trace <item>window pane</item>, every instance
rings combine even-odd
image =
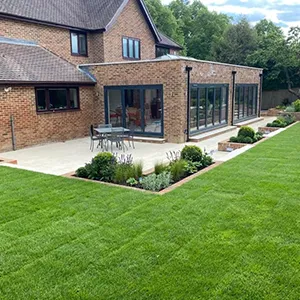
[[[78,97],[77,89],[73,88],[71,88],[70,91],[70,108],[74,109],[79,108],[79,104]]]
[[[129,56],[130,58],[134,58],[133,51],[133,40],[131,39],[128,40],[129,44]]]
[[[140,54],[140,50],[138,49],[140,49],[139,44],[140,46],[140,42],[139,41],[135,41],[134,43],[135,49],[135,58],[138,59],[139,59],[140,55],[138,54]]]
[[[123,38],[123,57],[128,57],[128,40],[125,38]]]
[[[221,105],[221,123],[226,123],[227,119],[227,94],[228,90],[227,87],[222,87]]]
[[[162,91],[159,89],[146,89],[144,92],[144,120],[145,132],[156,133],[161,133],[162,131]]]
[[[72,53],[75,54],[79,54],[78,43],[78,35],[75,33],[71,33],[71,37]]]
[[[156,50],[156,57],[158,57],[166,55],[170,53],[170,50],[166,48],[161,47],[157,47]]]
[[[215,99],[214,116],[214,124],[217,125],[220,123],[220,115],[221,103],[220,105],[221,101],[221,88],[216,88],[215,91]]]
[[[49,99],[50,109],[66,109],[67,107],[67,90],[65,89],[49,89]]]
[[[142,120],[141,96],[140,89],[125,89],[124,94],[125,92],[125,97],[126,119],[126,127],[129,128],[134,129],[134,131],[139,131],[137,132],[143,131],[143,122],[145,125],[145,120]]]
[[[46,91],[43,89],[38,89],[36,93],[37,93],[37,109],[38,111],[42,111],[47,109],[46,104]]]
[[[197,130],[197,104],[198,106],[197,102],[198,90],[197,88],[192,88],[191,90],[191,94],[190,111],[190,130],[193,131]]]
[[[213,105],[214,101],[214,92],[215,92],[214,88],[209,88],[208,91],[208,99],[207,116],[207,125],[208,127],[212,125],[212,119],[214,107]]]
[[[206,99],[207,89],[205,88],[200,88],[200,95],[198,112],[199,114],[198,119],[199,117],[199,129],[202,129],[206,127],[206,122],[205,124],[206,118]]]
[[[86,55],[87,53],[86,35],[82,34],[79,34],[79,53],[83,55]]]

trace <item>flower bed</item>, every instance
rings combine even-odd
[[[180,181],[185,178],[190,176],[204,169],[213,164],[212,158],[205,153],[203,153],[201,149],[195,146],[185,146],[185,148],[181,151],[166,153],[169,161],[167,165],[160,163],[155,164],[154,172],[148,175],[143,175],[143,167],[141,163],[133,163],[133,159],[131,155],[124,155],[118,156],[106,152],[100,153],[88,164],[84,167],[79,168],[76,172],[75,176],[81,178],[99,181],[101,182],[120,185],[151,191],[158,192],[163,190]]]
[[[247,126],[242,126],[239,131],[237,136],[235,136],[231,137],[229,141],[225,141],[218,143],[218,150],[220,151],[224,151],[231,152],[235,150],[239,149],[247,145],[248,144],[253,144],[257,142],[263,138],[263,135],[259,132],[255,133],[255,132],[251,127]]]
[[[269,123],[268,122],[267,127],[274,128],[283,128],[288,126],[294,123],[296,119],[293,115],[294,114],[288,113],[283,114],[285,115],[280,116],[275,120],[271,123]]]
[[[263,134],[267,134],[271,133],[280,129],[279,127],[260,127],[259,126],[258,131]]]

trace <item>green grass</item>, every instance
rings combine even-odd
[[[261,144],[244,154],[199,177],[168,194],[160,196],[24,171],[0,167],[0,300],[37,299],[185,299],[300,299],[300,123],[279,135]]]

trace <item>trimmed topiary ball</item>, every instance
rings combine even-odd
[[[76,175],[76,177],[83,178],[88,178],[88,172],[86,168],[87,167],[82,167],[78,169],[77,169],[75,173]]]
[[[238,137],[251,137],[249,138],[253,139],[255,135],[255,132],[251,127],[247,126],[242,126],[239,131],[238,133]]]
[[[202,160],[203,155],[202,151],[199,147],[195,146],[185,146],[181,152],[181,159],[188,161],[195,162],[201,162]]]

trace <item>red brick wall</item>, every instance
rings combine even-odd
[[[57,55],[69,61],[74,64],[92,63],[99,62],[103,62],[103,35],[99,33],[88,34],[88,57],[76,56],[71,56],[70,31],[66,29],[54,27],[26,22],[7,19],[0,17],[0,35],[9,38],[23,39],[36,42],[45,48],[51,51]]]
[[[12,150],[10,116],[13,115],[15,120],[15,128],[16,144],[18,149],[28,146],[54,141],[63,141],[88,135],[89,126],[93,123],[94,117],[102,124],[101,116],[96,117],[95,111],[98,104],[95,100],[94,87],[84,87],[80,88],[80,105],[81,109],[78,111],[62,112],[58,112],[46,114],[36,114],[35,91],[33,87],[13,87],[11,92],[5,92],[0,86],[0,152]]]
[[[158,84],[163,84],[164,102],[164,132],[166,141],[180,143],[185,141],[185,136],[184,131],[187,126],[186,111],[187,113],[187,76],[185,69],[186,65],[193,67],[191,74],[191,83],[202,83],[229,84],[229,125],[231,120],[232,88],[232,71],[237,70],[236,81],[238,83],[259,84],[259,74],[261,70],[222,64],[217,64],[206,62],[196,62],[183,60],[145,62],[135,63],[105,64],[97,66],[91,66],[90,71],[94,74],[97,79],[98,83],[96,87],[101,105],[96,106],[101,109],[99,113],[104,119],[104,86],[113,85],[135,85]]]
[[[154,37],[138,4],[136,0],[130,0],[126,6],[117,19],[115,23],[108,31],[104,33],[104,56],[105,62],[117,62],[123,60],[122,53],[122,36],[136,38],[140,39],[141,43],[141,58],[142,60],[155,58],[155,41]]]

